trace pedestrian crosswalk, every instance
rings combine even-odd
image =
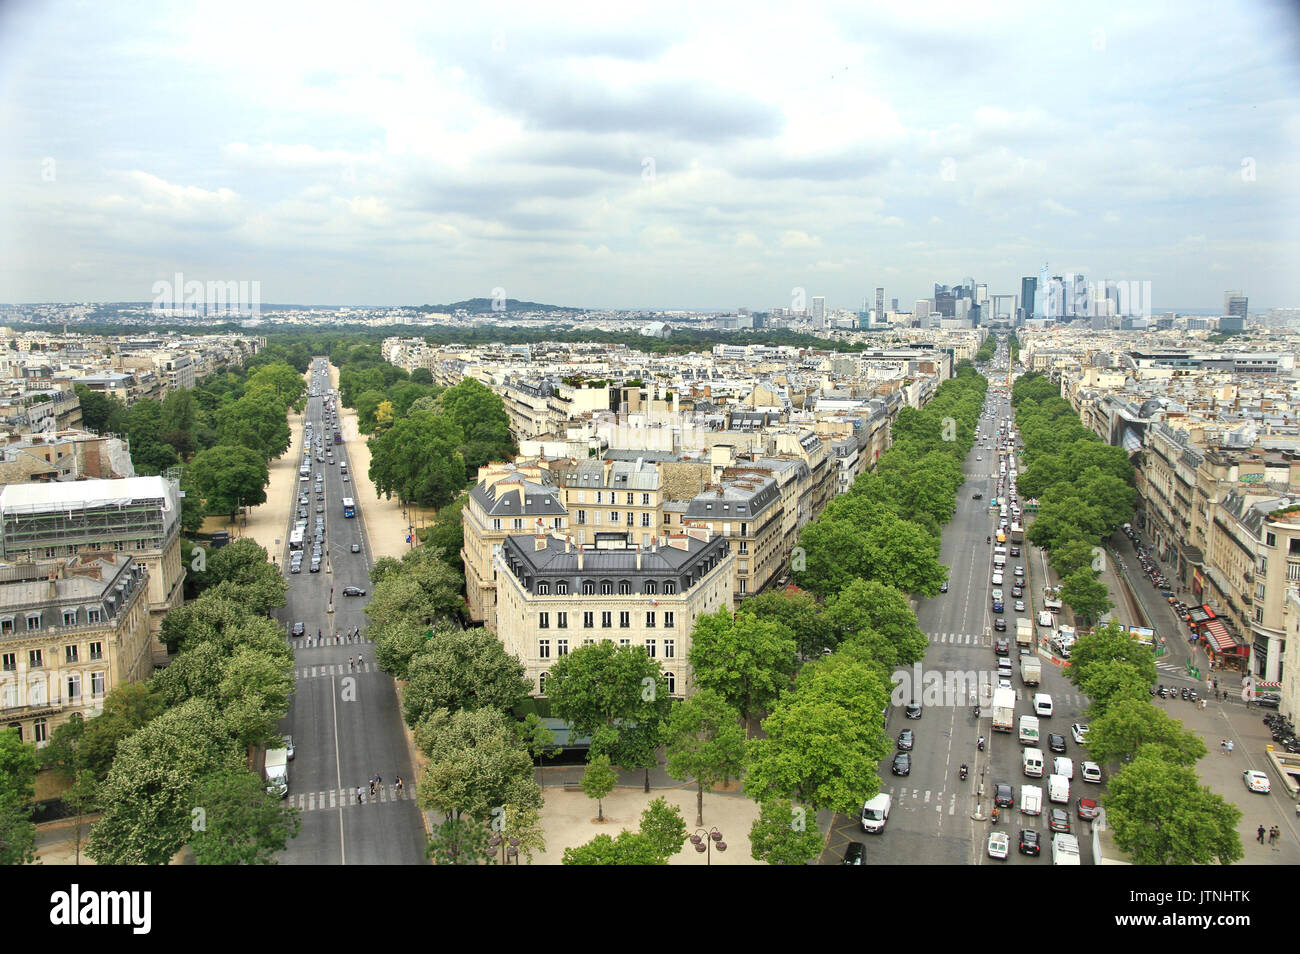
[[[985,645],[983,636],[979,635],[960,633],[934,633],[927,634],[929,643],[940,643],[964,645]]]
[[[354,664],[350,667],[346,662],[332,665],[309,666],[299,667],[294,670],[295,679],[322,678],[364,672],[379,671],[369,660],[358,665]]]
[[[373,797],[369,792],[368,786],[362,789],[362,802],[358,802],[356,787],[305,793],[290,794],[289,800],[292,805],[301,811],[306,812],[335,809],[341,807],[364,808],[367,804],[414,800],[414,786],[404,784],[404,791],[398,795],[394,786],[387,784],[379,785]]]
[[[341,647],[351,645],[373,645],[373,641],[364,638],[344,640],[339,642],[334,642],[327,639],[320,643],[313,637],[309,645],[305,638],[289,639],[289,645],[296,650],[312,650]]]

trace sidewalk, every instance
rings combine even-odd
[[[290,411],[287,418],[291,433],[291,445],[283,455],[269,463],[269,483],[266,502],[248,510],[243,523],[232,536],[250,537],[265,549],[275,564],[286,550],[292,504],[296,498],[302,447],[303,416]]]

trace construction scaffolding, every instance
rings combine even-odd
[[[52,510],[49,504],[31,504],[6,507],[0,517],[0,557],[7,559],[45,559],[47,548],[55,548],[51,556],[63,555],[87,546],[136,550],[163,550],[168,543],[170,532],[178,521],[170,519],[170,502],[164,497],[91,502],[68,502]]]

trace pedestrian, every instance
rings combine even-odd
[[[1226,740],[1221,739],[1220,744],[1220,750],[1221,754],[1226,754],[1226,750],[1227,746]]]
[[[1264,844],[1265,829],[1263,825],[1261,824],[1258,829],[1257,834],[1257,839],[1260,844]]]
[[[363,789],[359,786],[356,791],[357,800],[359,805],[363,803]],[[1261,825],[1260,833],[1261,842],[1262,844],[1262,835],[1263,829]]]
[[[1274,845],[1278,837],[1279,833],[1277,826],[1272,826],[1269,830],[1269,844]]]
[[[322,637],[322,633],[320,629],[319,628],[316,637],[318,642],[320,641]]]
[[[360,671],[362,666],[362,658],[359,654],[357,657],[357,670]]]
[[[1234,740],[1228,740],[1227,745],[1227,752],[1229,756],[1232,754],[1234,747]]]
[[[376,783],[374,779],[372,778],[369,783],[370,795],[373,797],[375,793]]]
[[[349,671],[353,671],[353,658],[349,656],[348,663],[349,667]]]
[[[395,790],[398,797],[402,797],[403,791],[403,781],[399,774],[395,780]]]

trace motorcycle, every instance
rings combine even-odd
[[[1185,700],[1189,700],[1189,690],[1186,686],[1181,689],[1180,695],[1181,699]]]
[[[967,765],[963,763],[960,767],[959,771],[960,779],[964,781],[967,779],[968,773],[968,769]]]
[[[998,822],[1000,811],[999,807],[995,806],[991,812],[991,824],[997,824]]]
[[[983,752],[985,749],[985,739],[981,736],[977,741],[977,745],[978,751]]]
[[[981,715],[981,709],[979,705],[975,705],[973,708],[973,714],[976,719],[979,719]]]

